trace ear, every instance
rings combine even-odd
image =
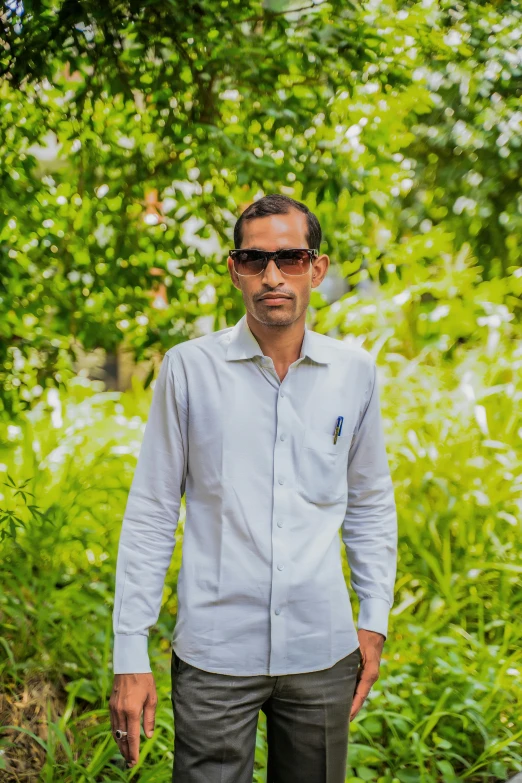
[[[235,271],[233,261],[229,255],[227,259],[227,264],[230,276],[233,284],[236,289],[242,291],[240,284],[239,279]]]
[[[330,261],[328,254],[321,254],[318,258],[314,260],[312,267],[312,288],[318,287],[325,277],[329,267]]]

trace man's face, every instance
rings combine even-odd
[[[235,271],[232,259],[228,257],[227,263],[234,286],[242,292],[246,310],[258,321],[266,325],[288,326],[299,318],[307,309],[310,299],[311,289],[318,286],[326,274],[329,264],[329,257],[323,254],[313,261],[307,274],[297,276],[283,275],[272,258],[263,273],[250,276],[238,276]],[[288,214],[272,215],[245,222],[242,248],[253,248],[273,251],[285,248],[308,248],[306,237],[307,223],[305,214],[293,209]],[[270,300],[261,298],[268,293],[277,293],[284,297],[281,301],[271,303]]]

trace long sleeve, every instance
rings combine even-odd
[[[351,572],[351,584],[359,599],[358,628],[378,632],[387,637],[389,612],[393,604],[397,562],[397,514],[392,482],[385,445],[380,405],[376,363],[372,360],[372,377],[368,399],[350,448],[348,470],[348,504],[342,527],[342,538]]]
[[[149,629],[158,619],[166,573],[171,562],[182,497],[184,493],[187,467],[187,430],[188,408],[181,382],[182,373],[178,371],[176,359],[167,352],[163,359],[153,392],[153,396],[135,471],[127,500],[120,536],[116,568],[113,625],[114,636],[113,673],[145,673],[151,671],[148,650]]]

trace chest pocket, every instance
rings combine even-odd
[[[299,493],[309,502],[319,504],[327,504],[337,502],[347,494],[347,477],[348,455],[352,439],[352,432],[343,433],[338,437],[337,442],[333,444],[333,434],[322,430],[312,429],[307,429],[300,456],[297,485]]]

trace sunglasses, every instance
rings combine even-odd
[[[277,251],[268,251],[257,249],[247,248],[245,249],[231,249],[229,254],[233,261],[236,273],[240,276],[249,276],[261,274],[266,268],[269,262],[273,258],[278,268],[283,274],[293,276],[304,275],[310,270],[312,259],[317,258],[319,253],[317,249],[302,248],[281,249]]]

